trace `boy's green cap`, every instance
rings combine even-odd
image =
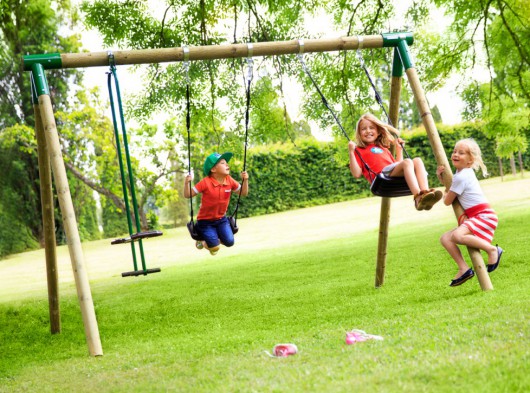
[[[224,154],[214,153],[212,154],[207,157],[204,163],[203,170],[204,176],[208,176],[211,170],[221,159],[225,159],[227,163],[232,157],[234,153],[228,152],[222,153]]]

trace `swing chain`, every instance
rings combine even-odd
[[[362,51],[364,44],[364,38],[361,36],[357,36],[358,42],[358,47],[356,52],[360,65],[364,68],[365,66],[364,59],[362,55]]]
[[[304,41],[303,39],[299,39],[298,41],[299,47],[299,52],[297,55],[297,57],[301,63],[303,68],[306,73],[308,72],[306,64],[303,58],[304,52]]]
[[[303,59],[304,47],[304,41],[301,39],[299,39],[299,52],[297,56],[301,64],[304,71],[307,75],[311,81],[320,96],[322,101],[325,106],[329,111],[335,120],[340,129],[348,141],[351,141],[348,135],[334,111],[333,111],[324,95],[315,81],[311,73],[307,67]]]
[[[189,58],[189,47],[185,45],[183,48],[184,57],[183,66],[185,71],[186,77],[186,82],[188,85],[190,81],[189,74],[189,69],[190,65]]]
[[[115,68],[116,63],[115,62],[115,57],[113,52],[112,51],[108,51],[107,53],[109,66],[112,68]]]
[[[249,83],[252,81],[253,77],[253,44],[251,43],[247,43],[248,52],[247,53],[247,82]]]
[[[359,47],[357,50],[357,55],[361,67],[364,71],[372,88],[374,93],[374,97],[387,119],[387,123],[391,126],[394,127],[389,115],[384,105],[380,94],[366,66],[360,49],[362,48],[362,37],[358,36],[359,42]],[[404,143],[400,143],[401,146],[406,156],[409,158],[411,157],[405,148]],[[397,138],[400,135],[396,135]]]

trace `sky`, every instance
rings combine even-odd
[[[455,76],[449,79],[444,87],[435,92],[425,92],[431,108],[436,105],[440,110],[444,124],[455,124],[461,122],[460,112],[463,108],[463,104],[456,92],[456,88],[461,81],[461,77]],[[301,85],[295,80],[284,81],[284,89],[286,105],[291,119],[296,120],[301,118],[300,109],[300,98],[303,93]],[[138,81],[138,74],[130,72],[132,66],[118,66],[117,68],[121,91],[123,96],[140,92],[143,87]],[[106,73],[109,67],[93,67],[85,69],[85,84],[90,87],[99,85],[103,98],[107,93],[107,80]],[[315,26],[319,27],[324,37],[338,37],[343,35],[334,31],[330,28],[331,24],[327,15],[321,15],[312,19],[307,19],[307,24],[316,34]],[[101,37],[95,31],[82,32],[84,49],[94,52],[106,51],[110,49],[119,50],[116,48],[104,48]],[[409,2],[397,1],[398,6],[396,16],[389,24],[389,31],[393,29],[402,28],[403,14],[406,9],[404,5]],[[436,18],[438,28],[442,29],[449,23],[442,13],[437,13]],[[318,139],[326,139],[330,136],[325,132],[320,132],[314,123],[311,129]],[[414,45],[410,51],[414,56]],[[163,122],[163,118],[158,117],[159,122]],[[161,6],[152,8],[162,10]]]

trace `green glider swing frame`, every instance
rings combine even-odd
[[[123,111],[120,89],[113,54],[109,51],[109,60],[110,70],[108,73],[108,87],[111,110],[116,143],[117,154],[127,219],[129,237],[116,239],[111,244],[119,244],[130,243],[134,269],[135,270],[122,273],[122,277],[137,276],[160,272],[160,268],[147,269],[145,259],[142,239],[159,236],[163,233],[157,230],[142,232],[141,229],[134,176],[130,156],[126,128]],[[120,143],[120,136],[116,112],[116,107],[112,85],[112,79],[114,82],[119,116],[122,133],[123,148],[126,161],[126,171],[123,163],[122,150]],[[132,207],[134,214],[136,229],[136,234],[134,231],[132,219],[131,209],[128,196],[128,183],[130,188]],[[142,268],[141,270],[138,269],[135,243],[138,243]],[[129,181],[127,184],[127,177]]]
[[[56,124],[44,70],[55,69],[109,66],[108,51],[97,52],[61,54],[57,53],[28,55],[23,57],[24,70],[31,72],[35,99],[36,123],[36,132],[44,130],[45,138],[38,138],[39,152],[42,145],[43,155],[47,155],[54,177],[61,212],[65,226],[66,235],[80,303],[89,351],[93,357],[103,354],[89,285],[74,211],[57,131]],[[365,49],[394,48],[393,68],[390,93],[389,116],[393,124],[397,124],[402,81],[404,70],[410,84],[424,126],[426,130],[438,165],[447,167],[444,183],[448,189],[452,180],[450,167],[432,116],[428,103],[409,53],[409,47],[414,40],[411,32],[394,32],[376,35],[304,40],[304,53]],[[140,50],[116,51],[113,55],[115,65],[179,62],[184,61],[184,51],[181,47]],[[248,44],[189,46],[189,61],[249,57]],[[375,283],[376,288],[383,285],[386,260],[390,204],[390,198],[382,197]],[[300,52],[299,40],[277,42],[254,42],[252,56],[256,57],[263,56],[295,54]],[[493,289],[479,250],[468,248],[482,290],[486,291]],[[455,201],[453,208],[457,219],[464,211],[459,203]],[[41,187],[49,187],[40,193],[50,194],[51,182],[41,182]],[[54,285],[53,280],[57,280],[56,275],[48,274],[49,288]],[[47,266],[53,266],[53,261],[48,262],[48,258],[53,258],[53,253],[46,253]],[[55,247],[51,239],[46,244],[46,248]],[[54,220],[47,213],[42,220]],[[52,303],[50,299],[50,315],[59,311],[51,309]],[[41,170],[41,179],[47,173],[45,168]],[[44,228],[49,228],[49,222],[44,222]],[[49,164],[43,162],[43,167]]]

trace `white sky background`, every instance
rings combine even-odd
[[[445,124],[455,124],[461,122],[460,112],[464,106],[456,92],[456,88],[463,78],[456,75],[447,81],[446,85],[436,92],[426,92],[427,98],[431,107],[438,106]],[[143,91],[143,82],[138,78],[139,73],[130,72],[132,66],[122,66],[117,67],[118,76],[122,97]],[[293,80],[284,80],[284,91],[287,108],[291,118],[297,121],[300,117],[300,98],[303,92],[299,83]],[[107,75],[108,67],[92,67],[85,69],[84,83],[87,87],[100,86],[102,99],[108,98],[107,87]],[[306,23],[313,33],[322,33],[324,37],[338,37],[344,35],[339,32],[334,31],[330,28],[331,23],[327,14],[316,18],[308,18]],[[104,48],[100,35],[93,31],[83,31],[82,36],[82,41],[85,49],[94,52],[113,50],[121,50],[117,48]],[[404,14],[410,1],[404,1],[394,0],[397,5],[396,16],[389,24],[388,30],[399,29],[406,29],[403,25]],[[442,30],[449,22],[441,12],[437,12],[435,25]],[[312,126],[313,132],[318,139],[325,139],[330,136],[318,131],[318,127]],[[163,11],[162,7],[154,6],[150,8],[159,12]],[[163,118],[157,115],[158,123],[163,122]],[[411,50],[414,56],[414,45]],[[242,22],[239,27],[244,27]],[[314,27],[319,27],[317,32]],[[151,0],[157,4],[157,0]]]

